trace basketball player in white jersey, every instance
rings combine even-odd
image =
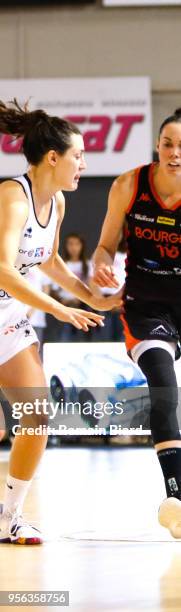
[[[22,137],[22,150],[28,162],[28,170],[25,175],[3,182],[0,187],[0,384],[11,404],[18,401],[34,403],[39,389],[39,397],[44,397],[46,382],[38,352],[37,337],[26,315],[27,305],[51,314],[60,321],[67,322],[86,332],[90,326],[103,325],[103,317],[98,314],[64,306],[49,296],[35,289],[28,281],[28,271],[34,265],[40,265],[42,270],[54,281],[94,309],[109,310],[120,303],[119,295],[108,298],[98,298],[93,295],[90,289],[71,272],[58,254],[59,234],[65,206],[64,197],[61,190],[73,191],[77,189],[81,173],[86,168],[83,139],[77,127],[67,121],[57,117],[52,117],[41,110],[29,112],[26,107],[22,109],[15,99],[9,107],[0,101],[0,132]],[[40,544],[42,540],[41,532],[24,522],[21,515],[24,500],[33,476],[46,445],[47,435],[29,435],[26,431],[23,435],[16,435],[11,452],[8,475],[6,483],[3,510],[0,517],[0,543],[5,542],[20,544]],[[43,413],[38,417],[35,409],[31,419],[32,425],[47,424],[47,418]],[[25,416],[21,422],[22,427],[26,422]]]

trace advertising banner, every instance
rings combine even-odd
[[[56,343],[44,344],[44,368],[54,405],[58,407],[54,421],[54,432],[63,435],[108,435],[113,436],[150,434],[150,404],[149,393],[145,378],[140,369],[127,355],[124,343],[88,343]],[[178,382],[181,387],[181,379],[180,364],[176,363],[176,371]],[[179,422],[181,428],[180,409],[180,394],[179,397]],[[162,398],[167,390],[161,389]]]
[[[181,0],[102,0],[103,2],[103,6],[112,7],[118,6],[116,7],[136,6],[145,6],[143,7],[152,6],[170,6],[181,5]]]
[[[4,101],[9,101],[16,97],[19,103],[24,104],[29,98],[29,105],[30,111],[41,107],[50,114],[69,118],[78,125],[84,136],[87,168],[83,176],[116,176],[137,166],[151,162],[152,155],[152,136],[150,80],[146,77],[121,78],[88,78],[54,79],[0,80],[0,98]],[[27,167],[26,161],[20,152],[21,142],[13,137],[1,134],[0,139],[0,177],[7,177],[15,176],[26,171]]]

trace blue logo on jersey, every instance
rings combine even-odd
[[[32,227],[28,227],[30,228],[27,228],[25,233],[24,236],[24,237],[28,237],[31,238],[32,236]]]
[[[38,247],[40,248],[36,248],[35,253],[35,257],[43,257],[44,253],[44,247]]]
[[[160,267],[159,263],[155,261],[150,260],[145,258],[144,261],[151,269],[155,269]]]

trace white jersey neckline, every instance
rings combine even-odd
[[[31,202],[36,222],[43,229],[47,229],[51,220],[53,205],[55,202],[55,197],[54,195],[51,199],[51,206],[50,208],[48,220],[46,225],[40,224],[42,223],[38,220],[35,208],[31,185],[31,181],[27,173],[24,174],[13,178],[14,181],[19,182],[19,184],[21,184],[28,199]]]

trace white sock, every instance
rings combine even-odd
[[[5,487],[5,495],[3,505],[3,512],[9,512],[13,513],[17,508],[21,514],[23,503],[30,485],[32,481],[31,480],[27,481],[15,478],[8,474]]]

